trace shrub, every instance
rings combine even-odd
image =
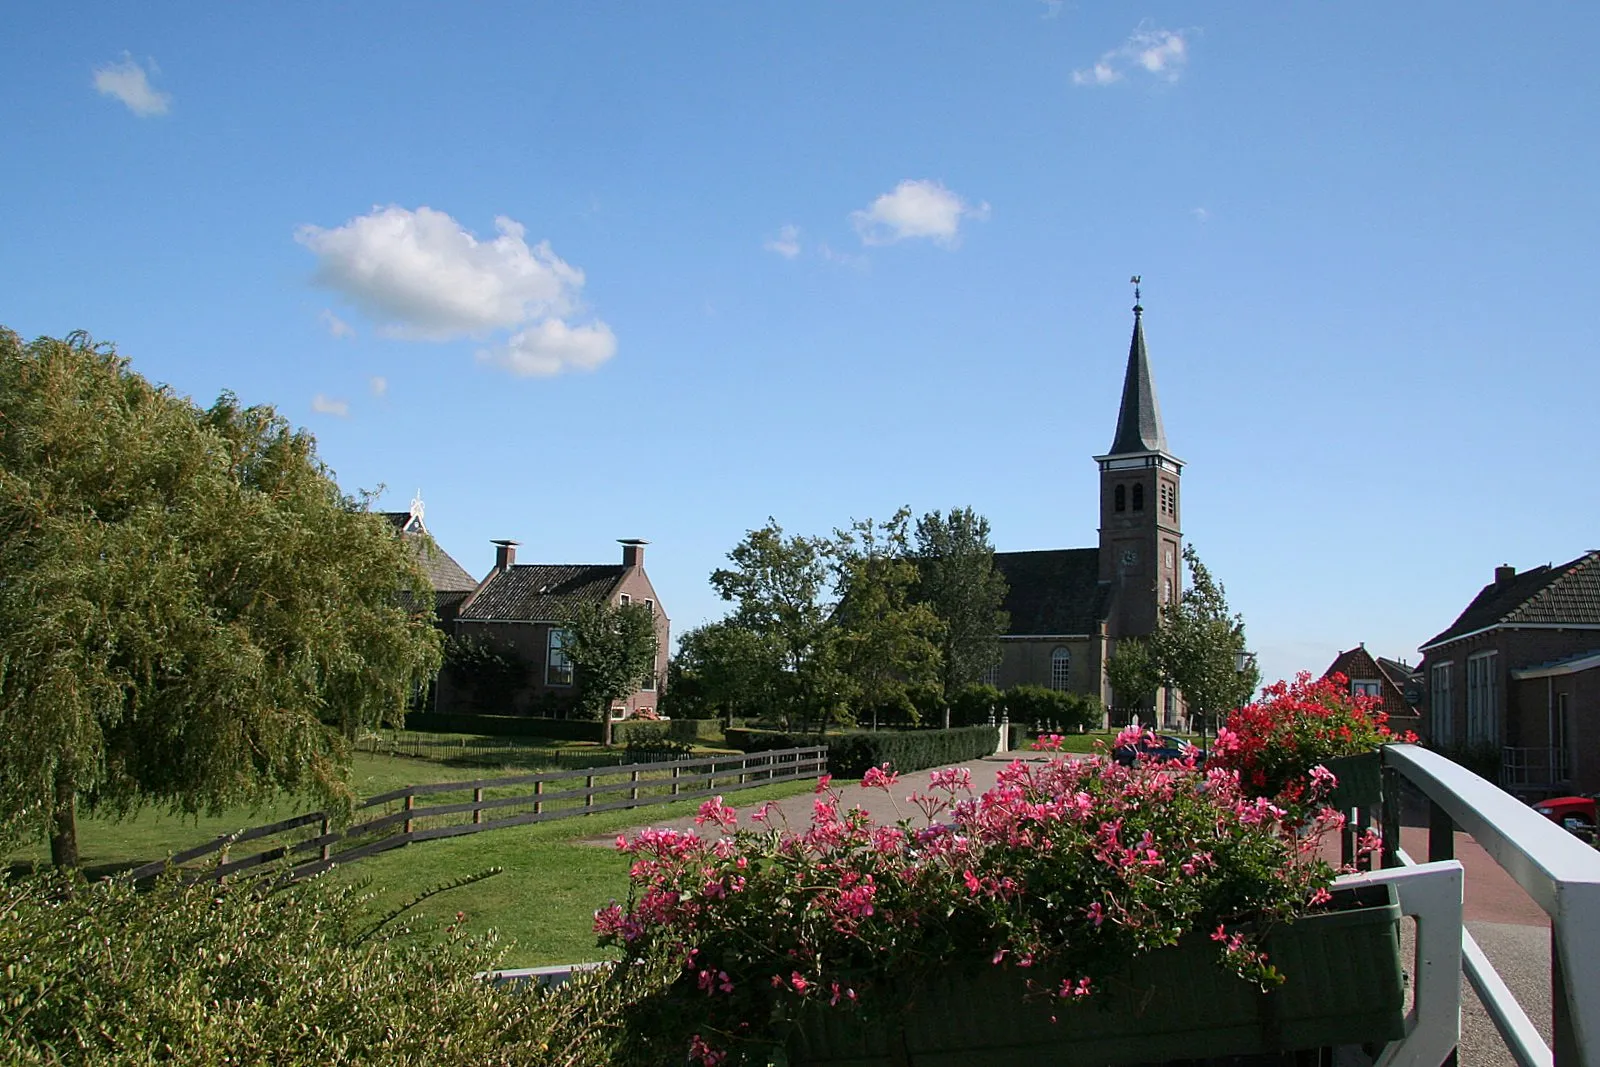
[[[591,721],[517,716],[500,716],[450,713],[414,712],[407,715],[405,722],[407,728],[421,731],[443,733],[462,733],[483,736],[539,737],[553,739],[600,742],[603,724]]]
[[[991,720],[999,722],[1004,704],[1004,696],[1000,690],[990,685],[975,683],[966,686],[958,691],[951,703],[951,726],[968,726],[987,725]]]
[[[693,750],[692,744],[674,738],[670,735],[668,723],[644,721],[631,725],[625,736],[626,742],[625,753],[630,762],[644,762],[649,758],[664,754],[685,755]]]
[[[181,885],[171,878],[142,893],[125,880],[94,882],[48,875],[0,883],[0,1045],[6,1062],[101,1065],[136,1063],[322,1065],[514,1064],[556,1062],[603,1064],[615,1061],[615,1020],[650,969],[582,978],[548,994],[517,986],[497,987],[473,976],[500,959],[493,937],[470,935],[458,918],[440,943],[424,944],[393,923],[375,930],[363,920],[363,899],[353,888],[318,880],[263,895],[259,883]]]
[[[1098,725],[1101,718],[1101,705],[1098,699],[1088,695],[1061,691],[1039,686],[1017,686],[1003,693],[1004,706],[1010,720],[1017,722],[1058,724],[1061,730],[1074,730]]]

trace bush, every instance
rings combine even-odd
[[[998,739],[995,727],[979,726],[947,730],[877,731],[847,731],[825,736],[754,730],[731,730],[726,733],[729,745],[747,752],[765,751],[825,744],[829,747],[828,764],[831,773],[842,778],[859,778],[869,769],[887,762],[895,772],[904,773],[963,762],[993,753]]]
[[[515,1064],[557,1062],[604,1064],[616,1060],[615,1020],[637,996],[649,970],[584,977],[546,994],[529,987],[492,985],[473,976],[499,963],[493,936],[469,935],[458,921],[439,943],[424,943],[393,924],[375,931],[363,921],[363,898],[349,887],[318,880],[263,895],[259,883],[181,885],[171,878],[142,893],[123,879],[95,883],[50,874],[0,883],[0,1045],[6,1062],[102,1065],[136,1063],[322,1065]]]
[[[1061,730],[1073,730],[1099,725],[1101,717],[1101,705],[1098,699],[1087,695],[1056,690],[1040,686],[1018,686],[1003,692],[1005,710],[1010,720],[1023,723],[1049,723],[1058,725]]]
[[[414,712],[406,715],[405,728],[438,733],[462,733],[484,736],[540,737],[552,739],[600,742],[604,724],[592,721],[518,716],[499,716],[451,713]]]
[[[999,722],[1004,704],[1004,694],[996,687],[980,683],[967,685],[957,692],[951,704],[951,726],[971,726],[986,725],[991,721]]]
[[[625,751],[630,762],[646,762],[652,758],[665,754],[685,755],[691,752],[693,747],[690,743],[670,737],[668,723],[643,721],[629,724],[632,728],[626,731],[626,746]]]
[[[720,740],[722,733],[721,724],[715,720],[673,718],[668,721],[633,719],[613,724],[613,742],[632,745],[635,734],[641,731],[654,735],[659,734],[674,741],[692,744],[699,742]]]

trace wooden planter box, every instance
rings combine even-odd
[[[872,1026],[859,1015],[822,1011],[804,1020],[788,1044],[789,1064],[840,1067],[1005,1067],[1034,1064],[1091,1067],[1264,1054],[1342,1044],[1381,1043],[1404,1036],[1404,1022],[1398,927],[1400,911],[1389,886],[1340,892],[1347,909],[1307,916],[1271,932],[1266,947],[1272,962],[1286,977],[1286,983],[1267,994],[1219,968],[1215,943],[1199,937],[1135,960],[1114,987],[1079,1005],[1023,1000],[1023,980],[1016,972],[987,966],[945,977],[914,992],[894,1025]]]

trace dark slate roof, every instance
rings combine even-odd
[[[1539,624],[1571,624],[1600,625],[1600,550],[1594,550],[1560,566],[1545,565],[1522,572],[1507,580],[1486,585],[1450,627],[1421,646],[1424,650],[1467,634],[1499,625]]]
[[[1149,365],[1142,325],[1142,308],[1135,307],[1135,321],[1115,435],[1108,454],[1168,451],[1154,384]]]
[[[482,589],[460,613],[459,618],[468,621],[569,621],[579,603],[605,601],[625,570],[621,565],[519,564],[502,573],[492,574]]]
[[[468,593],[477,588],[478,581],[426,534],[406,533],[405,537],[436,593],[451,592]]]
[[[1406,688],[1419,673],[1417,667],[1384,657],[1376,657],[1376,662],[1379,668],[1388,678],[1390,682],[1403,692]]]
[[[377,514],[394,526],[397,531],[403,532],[411,522],[413,517],[411,512],[378,512]]]
[[[1009,584],[1003,608],[1010,616],[1008,635],[1062,635],[1095,633],[1108,613],[1111,585],[1099,581],[1099,549],[1087,548],[995,553],[994,563]]]

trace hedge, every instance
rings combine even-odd
[[[716,720],[701,720],[681,718],[667,720],[631,719],[613,724],[613,743],[624,744],[629,742],[636,731],[651,734],[664,730],[665,736],[673,740],[692,744],[707,741],[719,740],[722,735],[721,723]]]
[[[998,738],[997,727],[976,726],[945,730],[913,730],[847,731],[824,736],[763,730],[735,729],[724,731],[729,747],[752,752],[826,744],[829,750],[828,763],[830,772],[840,777],[859,778],[870,768],[887,763],[896,771],[903,773],[959,763],[994,753]]]
[[[411,712],[405,717],[405,729],[442,733],[461,733],[485,736],[539,737],[553,739],[598,742],[602,740],[602,723],[596,721],[523,716],[501,716],[460,713]]]

